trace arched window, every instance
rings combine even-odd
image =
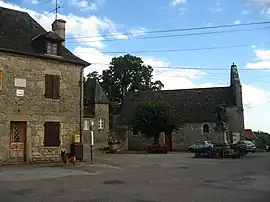
[[[208,124],[204,124],[203,127],[203,133],[209,133],[210,132],[209,127],[209,125]]]

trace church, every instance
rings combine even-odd
[[[192,144],[199,140],[212,140],[215,138],[216,110],[218,106],[222,105],[226,107],[228,118],[228,123],[227,139],[229,142],[233,141],[233,137],[238,135],[243,136],[244,130],[244,114],[242,96],[242,88],[237,67],[234,63],[231,65],[230,76],[230,86],[205,88],[184,89],[153,91],[143,91],[133,92],[127,95],[124,100],[120,114],[117,119],[116,126],[117,136],[122,137],[125,142],[126,149],[132,151],[144,150],[154,140],[145,138],[142,134],[135,132],[132,127],[132,119],[136,103],[143,101],[159,100],[170,104],[176,113],[179,112],[182,116],[182,123],[180,127],[168,136],[164,137],[164,141],[168,147],[169,150],[177,151],[185,150]]]

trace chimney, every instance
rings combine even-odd
[[[65,40],[65,25],[66,21],[61,19],[57,19],[53,22],[52,27],[52,31],[54,32],[63,39]],[[62,45],[65,46],[65,42],[66,41],[62,42]]]

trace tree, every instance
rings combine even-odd
[[[112,113],[118,113],[121,105],[125,96],[129,92],[133,92],[141,90],[159,90],[164,87],[161,81],[152,81],[153,77],[152,75],[153,71],[152,67],[144,64],[144,63],[140,57],[134,56],[128,54],[126,55],[112,58],[112,60],[110,64],[109,69],[103,71],[101,78],[102,81],[101,84],[105,92],[112,104]]]
[[[158,144],[159,140],[160,133],[165,132],[165,134],[171,133],[181,125],[181,117],[177,114],[174,113],[171,107],[167,104],[163,102],[157,101],[145,101],[138,103],[135,109],[135,112],[133,120],[133,128],[144,135],[148,138],[153,138],[155,144]]]
[[[94,85],[94,81],[96,80],[100,81],[101,77],[98,73],[98,72],[95,71],[90,73],[87,76],[87,78],[84,78],[83,82],[84,88],[84,105],[87,105],[88,103],[89,98],[91,97],[91,93],[92,93],[90,89],[92,89],[92,85]]]

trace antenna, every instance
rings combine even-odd
[[[57,21],[58,9],[58,5],[60,9],[60,6],[58,4],[58,0],[55,0],[55,18]]]
[[[55,19],[57,20],[58,15],[58,11],[60,8],[60,6],[58,0],[55,0],[55,8],[47,13],[49,14],[55,11]]]

